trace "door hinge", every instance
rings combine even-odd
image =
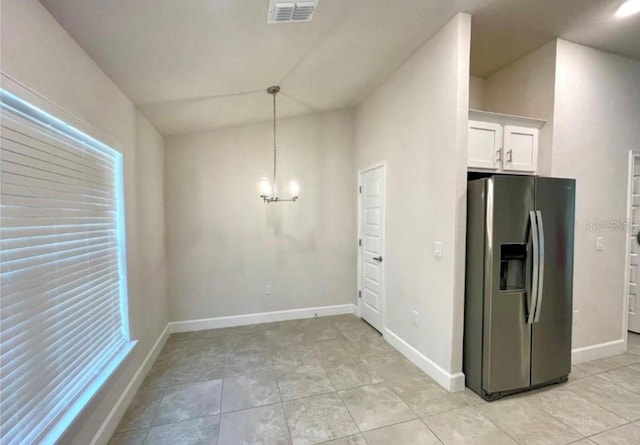
[[[361,296],[361,292],[359,289],[358,294],[358,298],[361,298],[362,294]]]
[[[362,241],[360,238],[358,241],[358,245],[361,246],[362,246]],[[639,240],[640,238],[640,231],[639,233]]]
[[[359,186],[359,192],[361,195],[362,191],[362,186]]]

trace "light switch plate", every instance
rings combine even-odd
[[[602,236],[598,236],[597,238],[596,236],[596,250],[599,251],[603,251],[603,238]]]
[[[434,244],[434,256],[439,258],[442,257],[442,251],[443,245],[442,247],[442,242],[436,241]]]

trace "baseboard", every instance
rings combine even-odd
[[[465,390],[465,377],[463,372],[451,374],[424,355],[417,350],[396,334],[387,328],[384,333],[384,338],[396,349],[427,374],[448,391],[453,392]]]
[[[584,362],[608,357],[624,353],[626,349],[624,338],[617,340],[575,349],[572,350],[572,364],[576,364]]]
[[[229,327],[290,320],[299,319],[312,318],[318,316],[325,316],[347,314],[355,314],[357,309],[355,304],[340,305],[316,307],[279,311],[211,318],[171,322],[169,324],[170,328],[170,332],[186,332]]]
[[[165,343],[170,333],[170,327],[168,323],[165,328],[126,387],[114,406],[90,443],[92,445],[105,445],[107,444],[130,403],[138,390]]]

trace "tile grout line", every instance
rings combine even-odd
[[[161,407],[162,402],[166,393],[164,389],[162,391],[162,394],[158,403],[158,405],[155,411],[150,423],[149,424],[149,429],[153,427],[155,425],[153,424],[156,418]]]
[[[286,426],[290,444],[293,444],[293,437],[291,433],[291,429],[289,424],[289,420],[284,407],[284,401],[283,403],[282,398],[280,395],[281,400],[280,404],[285,422],[285,426]]]
[[[633,420],[629,421],[629,420],[614,412],[608,408],[602,405],[601,405],[597,402],[587,398],[581,395],[574,390],[567,388],[567,391],[569,391],[575,395],[586,400],[604,410],[621,419],[625,422],[623,425],[627,423],[631,423],[635,421]]]
[[[274,361],[271,355],[269,355],[269,360],[271,361],[273,372],[274,379],[276,388],[278,392],[278,396],[280,400],[279,404],[281,408],[287,430],[288,435],[290,444],[293,445],[293,436],[292,436],[288,418],[284,407],[284,403],[281,391],[278,383],[278,379]]]
[[[340,393],[338,390],[338,395],[341,400],[345,406],[356,426],[365,439],[364,434],[368,432],[379,430],[390,427],[400,425],[405,423],[412,422],[417,420],[421,422],[425,427],[435,435],[438,441],[442,444],[444,443],[428,426],[424,421],[402,397],[394,391],[390,384],[384,381],[374,385],[384,384],[405,404],[414,415],[415,417],[411,419],[399,421],[393,423],[368,430],[362,431],[352,415]],[[347,391],[353,389],[361,388],[365,386],[371,386],[375,384],[370,384],[368,385],[363,385],[358,387],[342,390],[343,391]],[[445,413],[443,412],[439,413],[435,413],[434,415]],[[445,412],[449,412],[453,410],[451,410]]]
[[[576,364],[571,366],[575,366],[579,370],[585,373],[590,376],[594,376],[605,373],[632,366],[636,365],[640,363],[640,355],[628,351],[624,353],[627,353],[639,357],[639,361],[625,365],[610,361],[611,358],[616,356],[607,357],[600,359],[593,360]],[[583,365],[596,361],[603,361],[610,364],[615,365],[613,368],[606,370],[593,373],[583,369]],[[618,354],[623,355],[624,354]]]
[[[568,387],[567,386],[566,390],[571,392],[575,395],[581,398],[585,399],[603,409],[626,421],[627,419],[609,409],[598,402],[584,396],[580,394],[576,391]],[[607,381],[609,383],[624,391],[629,393],[635,396],[639,396],[633,392]],[[590,375],[594,377],[596,375]],[[634,421],[629,421],[632,422]]]
[[[142,440],[143,445],[146,445],[150,430],[150,428],[148,428],[145,433],[143,441]]]
[[[436,438],[441,444],[444,444],[444,439],[439,436],[435,431],[430,428],[424,420],[423,418],[418,418],[422,423]]]
[[[222,414],[223,404],[224,388],[225,378],[223,377],[222,379],[220,395],[220,399],[219,418],[218,424],[217,439],[216,443],[218,444],[220,443],[220,439],[222,427],[223,413]],[[224,376],[224,371],[226,367],[226,354],[223,359],[223,374]]]
[[[285,421],[285,425],[286,425],[289,438],[291,444],[293,444],[293,437],[291,432],[291,428],[289,424],[289,418],[287,415],[284,405],[285,401],[280,386],[280,379],[277,372],[275,368],[275,363],[273,358],[270,354],[270,360],[272,361],[272,365],[274,369],[274,376],[276,383],[276,387],[278,390],[278,394],[280,398],[280,403]]]
[[[543,408],[536,405],[530,402],[528,402],[528,403],[541,411],[553,419],[559,422],[563,425],[576,433],[583,439],[587,437],[586,435],[581,433],[571,426],[566,423],[561,419],[555,416],[547,411]]]
[[[608,432],[618,428],[634,424],[636,422],[634,421],[626,421],[626,418],[625,420],[626,422],[622,424],[608,428],[602,431],[586,436],[584,437],[589,438],[593,437],[602,433]]]
[[[157,407],[148,428],[145,438],[144,442],[146,442],[150,429],[154,427],[154,422],[159,412],[166,393],[167,388],[176,385],[168,385],[165,387],[160,389],[162,392],[162,394]],[[174,365],[187,355],[187,352],[183,351],[176,357],[175,362],[172,362],[168,370],[168,379],[170,383],[173,379],[173,375],[175,372]],[[158,358],[156,358],[157,363]]]
[[[339,391],[335,391],[338,398],[349,415],[354,425],[355,425],[358,430],[359,434],[363,437],[368,444],[365,437],[364,437],[364,433],[360,427],[360,426],[356,421],[341,395]]]
[[[515,443],[520,444],[522,443],[514,436],[507,431],[495,422],[489,418],[483,413],[482,413],[480,409],[476,410],[479,414],[481,416],[491,423],[492,424],[499,430],[514,441]],[[490,403],[492,402],[488,402],[486,403]],[[578,439],[581,440],[583,439]]]
[[[624,366],[624,367],[617,368],[613,370],[601,372],[601,373],[591,375],[594,377],[597,377],[606,382],[614,385],[620,388],[633,394],[637,394],[635,392],[624,387],[615,382],[602,377],[600,377],[600,375],[608,372],[614,371],[625,368],[628,368],[628,366]]]
[[[322,369],[335,391],[326,394],[335,394],[338,399],[342,404],[345,410],[349,415],[354,425],[358,431],[360,435],[364,438],[366,444],[368,443],[362,434],[362,432],[359,426],[353,417],[337,389],[335,384],[330,377],[325,367],[320,362],[319,365],[321,369]],[[334,326],[343,337],[344,339],[348,341],[339,327],[332,323]],[[349,435],[338,437],[332,437],[328,439],[330,441],[344,437],[348,437]],[[287,417],[287,426],[290,433],[289,421]],[[291,436],[292,444],[294,439]],[[313,395],[309,397],[314,397]]]
[[[197,416],[190,418],[171,422],[139,429],[129,430],[121,433],[126,433],[137,431],[141,431],[146,430],[148,433],[151,429],[158,428],[168,426],[175,425],[196,420],[204,419],[209,418],[220,417],[221,413],[214,414],[199,416]]]

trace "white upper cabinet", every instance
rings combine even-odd
[[[539,130],[546,122],[542,120],[481,111],[470,110],[469,121],[468,156],[468,166],[470,170],[484,171],[524,173],[536,174],[537,170],[539,143]]]
[[[501,155],[503,136],[502,125],[489,122],[475,121],[469,120],[469,135],[468,166],[478,168],[496,170],[500,168],[501,164]]]
[[[528,172],[535,173],[537,170],[538,146],[538,129],[534,128],[510,125],[504,125],[504,157],[502,165],[503,170],[508,171]]]

